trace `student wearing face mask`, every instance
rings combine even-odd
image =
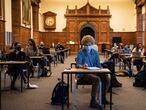
[[[94,49],[93,48],[92,46],[95,42],[94,38],[90,35],[85,35],[82,39],[82,41],[81,41],[84,46],[79,52],[77,55],[76,62],[78,68],[79,68],[96,67],[101,68],[100,60],[98,52]],[[98,76],[95,74],[78,74],[77,78],[84,80],[84,81],[92,83],[92,89],[91,94],[90,107],[93,108],[97,108],[101,110],[104,108],[102,106],[98,104],[97,100],[99,100],[99,84],[100,80],[102,83],[102,78]],[[109,80],[106,75],[105,78],[103,75],[105,81],[104,84],[105,82],[107,89],[109,86]],[[109,103],[106,99],[104,99],[106,104],[110,104]],[[105,96],[103,97],[105,98]],[[105,91],[104,92],[105,94]]]
[[[32,56],[36,56],[37,54],[37,49],[35,41],[33,39],[29,39],[28,42],[28,44],[25,49],[25,52],[28,57]],[[32,72],[31,78],[34,77],[34,71],[33,66],[36,66],[37,64],[37,60],[33,60],[31,70],[31,74]]]
[[[25,53],[29,56],[33,56],[37,55],[37,48],[34,40],[33,39],[29,39],[28,42],[28,44],[25,49]]]
[[[8,67],[8,71],[6,72],[11,73],[9,74],[13,76],[11,83],[11,89],[13,90],[17,90],[16,86],[15,88],[15,83],[18,76],[20,74],[21,74],[24,81],[24,83],[27,83],[26,78],[23,76],[25,75],[20,73],[24,73],[22,71],[23,66],[21,65],[9,65]],[[18,42],[17,41],[14,45],[14,49],[11,53],[10,51],[9,58],[8,60],[13,61],[25,61],[26,59],[26,54],[25,53],[21,51],[21,44]]]

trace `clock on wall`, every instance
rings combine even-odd
[[[48,29],[52,29],[50,30],[55,29],[56,29],[56,14],[52,12],[49,11],[43,14],[44,16],[44,28],[48,30]]]
[[[53,17],[47,17],[45,21],[45,24],[48,26],[53,26],[55,22],[55,18]]]

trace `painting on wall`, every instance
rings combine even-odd
[[[31,21],[31,0],[22,0],[22,23],[26,25],[30,25]]]

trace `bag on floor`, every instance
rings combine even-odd
[[[133,86],[138,87],[143,87],[144,85],[144,73],[145,75],[144,71],[145,70],[141,71],[138,73],[137,74],[136,76],[135,74],[135,83],[134,81]]]
[[[52,93],[51,104],[54,105],[61,105],[63,101],[63,105],[64,104],[66,104],[68,96],[67,95],[68,91],[68,87],[66,83],[61,81],[60,79],[59,82],[56,84]],[[63,90],[64,95],[62,98],[62,88]],[[63,82],[63,87],[62,85]],[[63,100],[62,99],[63,97]]]
[[[43,68],[42,70],[42,74],[41,77],[46,77],[49,70],[47,68]]]

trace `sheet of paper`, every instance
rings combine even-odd
[[[87,69],[92,70],[100,69],[101,68],[95,67],[87,67]]]

